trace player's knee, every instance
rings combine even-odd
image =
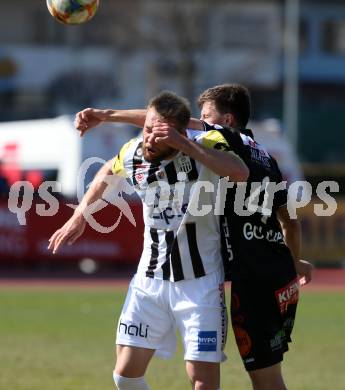
[[[221,390],[216,385],[212,383],[208,383],[204,381],[200,380],[195,380],[197,381],[192,381],[193,389],[196,390]]]
[[[220,368],[218,363],[202,362],[193,362],[187,361],[186,368],[189,378],[194,390],[219,390],[220,378],[220,374],[219,370]]]
[[[281,367],[281,363],[277,363],[277,364],[264,368],[251,371],[248,372],[252,382],[253,390],[287,390],[282,376]]]
[[[252,380],[253,390],[287,390],[282,377],[277,377],[269,378],[271,377],[261,378],[257,378],[253,377],[251,378]]]
[[[118,374],[114,371],[113,374],[114,381],[118,389],[119,390],[149,390],[149,388],[146,382],[144,377],[134,378],[130,378],[122,376]]]
[[[253,390],[287,390],[287,387],[283,384],[273,384],[263,383],[257,384],[253,383]]]
[[[210,378],[200,378],[193,376],[189,378],[191,379],[190,380],[193,388],[193,390],[219,390],[218,385],[219,384],[218,381],[210,380]]]

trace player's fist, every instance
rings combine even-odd
[[[300,284],[303,285],[308,284],[312,279],[312,274],[314,267],[310,262],[303,260],[299,260],[297,264],[296,265],[296,269],[297,273],[300,277]]]
[[[97,126],[103,122],[105,115],[105,114],[104,110],[97,109],[91,108],[87,108],[77,113],[75,116],[74,124],[77,130],[80,131],[80,136],[82,136],[89,130]]]
[[[173,125],[163,121],[156,121],[152,129],[152,137],[155,144],[159,144],[162,143],[167,145],[177,150],[181,150],[186,140],[186,138],[181,132],[177,131]]]

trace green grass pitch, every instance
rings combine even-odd
[[[23,390],[77,390],[113,389],[112,372],[114,361],[114,345],[116,323],[125,294],[124,288],[85,289],[42,288],[38,289],[6,287],[0,290],[0,389]],[[296,390],[338,390],[345,389],[345,368],[344,364],[345,344],[345,292],[303,292],[293,336],[294,341],[284,361],[284,373],[289,389]],[[179,347],[175,358],[167,361],[154,359],[147,374],[147,378],[152,390],[181,390],[190,388],[184,369],[181,345]],[[230,328],[227,347],[228,361],[222,365],[222,389],[241,390],[250,389],[249,381],[238,356]]]

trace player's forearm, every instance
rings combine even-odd
[[[135,109],[121,110],[107,109],[102,111],[103,119],[102,117],[103,122],[128,123],[139,127],[143,127],[145,122],[147,109]],[[187,127],[194,130],[204,130],[203,123],[199,120],[195,118],[191,118]]]
[[[81,214],[86,218],[88,214],[96,212],[100,208],[100,204],[97,201],[101,200],[103,194],[108,187],[107,178],[112,175],[111,166],[111,161],[109,161],[103,165],[97,173],[89,187],[75,211],[75,214]]]
[[[189,122],[188,127],[189,129],[198,130],[204,130],[204,127],[203,122],[198,119],[194,118],[191,118]]]
[[[138,109],[118,110],[114,110],[108,109],[110,110],[105,110],[105,115],[107,119],[103,121],[109,122],[126,123],[138,126],[139,127],[143,127],[145,122],[147,109]],[[195,118],[191,118],[187,127],[194,130],[204,130],[203,124],[200,120]]]
[[[188,139],[186,139],[181,146],[180,150],[194,159],[199,161],[208,168],[218,175],[224,177],[229,177],[230,180],[237,182],[242,182],[247,180],[249,175],[249,171],[247,167],[241,159],[237,155],[232,152],[228,152],[207,148],[199,144]]]
[[[286,221],[282,223],[282,227],[284,238],[286,244],[290,250],[295,262],[296,265],[299,261],[301,257],[301,225],[299,221],[297,220],[291,220],[287,222]]]
[[[107,122],[126,123],[134,125],[139,127],[143,127],[145,122],[146,116],[146,109],[142,109],[120,110],[115,110],[110,109],[106,110],[103,110],[103,119],[102,117],[103,122]]]

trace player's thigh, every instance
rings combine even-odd
[[[272,366],[260,369],[254,370],[248,372],[252,382],[254,390],[287,390],[283,380],[281,369],[281,362]]]
[[[174,325],[172,321],[170,313],[163,301],[164,295],[164,291],[162,281],[137,275],[132,281],[118,322],[116,344],[120,345],[124,345],[146,349],[159,350],[167,348],[167,338],[169,341],[174,330]]]
[[[189,378],[193,385],[193,388],[207,390],[215,390],[219,389],[220,385],[220,363],[215,363],[199,361],[186,361],[186,370]]]
[[[224,286],[221,273],[213,272],[215,273],[193,280],[181,282],[175,290],[171,297],[171,301],[173,314],[183,341],[185,351],[184,358],[187,361],[197,361],[204,362],[219,363],[225,359],[224,348],[227,336],[227,314],[224,296]]]
[[[148,365],[155,351],[156,350],[123,345],[117,345],[116,351],[117,357],[115,367],[115,373],[124,377],[133,378],[142,377],[145,373]]]
[[[163,356],[169,356],[175,343],[166,341],[175,341],[174,327],[170,313],[164,301],[164,285],[163,281],[152,279],[142,275],[137,274],[131,282],[118,324],[116,341],[117,345],[117,359],[115,367],[115,373],[121,376],[131,378],[135,378],[143,376],[151,359],[155,352],[159,352]]]

